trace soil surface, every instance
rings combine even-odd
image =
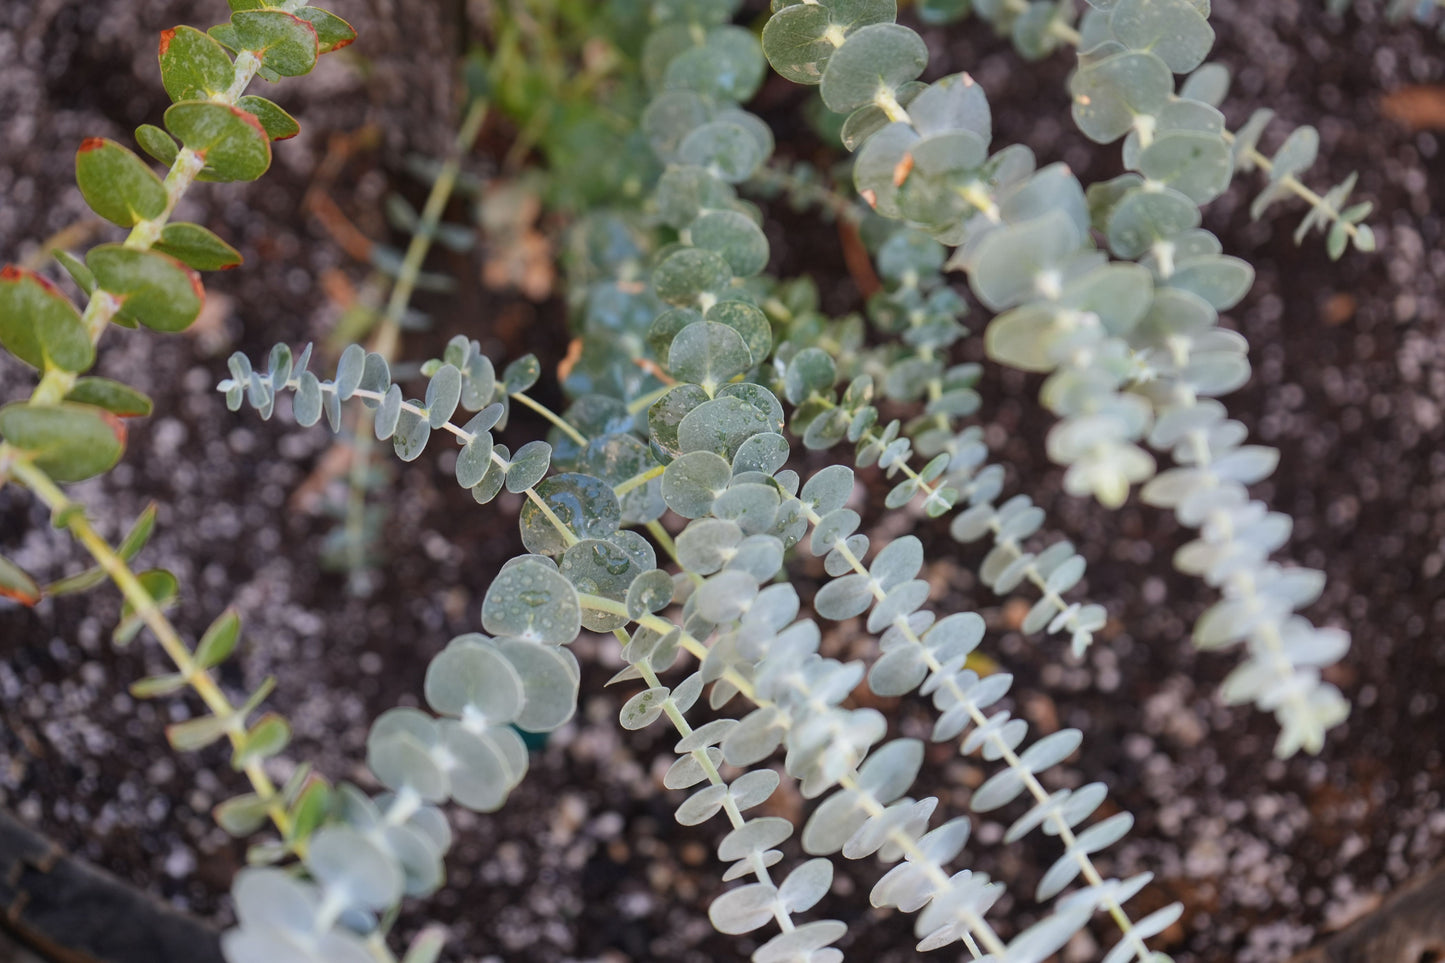
[[[1272,150],[1296,123],[1319,127],[1322,156],[1307,181],[1322,190],[1357,169],[1382,250],[1330,263],[1317,236],[1295,247],[1296,204],[1251,224],[1247,204],[1263,182],[1248,174],[1206,211],[1205,224],[1259,271],[1253,291],[1228,319],[1249,337],[1256,378],[1227,402],[1257,439],[1282,449],[1282,470],[1260,493],[1297,522],[1287,558],[1327,571],[1330,585],[1309,616],[1351,630],[1355,646],[1331,676],[1355,706],[1318,758],[1273,759],[1274,722],[1251,709],[1221,707],[1215,692],[1236,658],[1193,651],[1186,635],[1212,595],[1168,564],[1186,537],[1168,516],[1133,502],[1115,514],[1063,495],[1045,454],[1036,380],[988,367],[983,415],[996,456],[1091,563],[1081,596],[1108,604],[1112,622],[1083,663],[1070,663],[1057,640],[1025,640],[1015,631],[1022,609],[976,584],[977,552],[953,544],[942,526],[868,509],[875,543],[914,527],[929,547],[935,607],[980,610],[990,622],[987,651],[1017,676],[1018,711],[1041,733],[1067,724],[1087,734],[1081,754],[1052,774],[1059,786],[1101,779],[1138,822],[1126,842],[1100,857],[1104,872],[1156,874],[1135,913],[1182,900],[1186,915],[1158,940],[1178,961],[1281,961],[1376,906],[1386,894],[1445,858],[1441,698],[1445,690],[1445,258],[1438,98],[1445,73],[1440,39],[1425,28],[1386,24],[1376,2],[1338,19],[1315,0],[1216,0],[1217,56],[1237,73],[1226,111],[1233,126],[1264,105],[1279,115],[1264,141]],[[426,660],[456,634],[477,629],[480,601],[496,567],[517,550],[514,497],[480,509],[431,455],[407,466],[388,460],[384,550],[366,597],[319,563],[341,483],[304,498],[334,442],[329,432],[227,411],[213,388],[232,349],[260,359],[275,341],[321,340],[337,324],[343,279],[364,292],[368,274],[301,205],[332,136],[374,124],[380,142],[351,156],[330,196],[369,238],[388,238],[382,203],[391,190],[420,200],[406,157],[441,155],[456,121],[452,84],[465,2],[336,0],[363,36],[353,49],[272,93],[304,126],[258,185],[199,187],[180,213],[223,233],[247,255],[242,269],[210,277],[206,320],[185,337],[116,330],[103,342],[99,370],[150,391],[158,414],[133,426],[129,453],[117,470],[73,490],[112,539],[153,499],[161,522],[141,562],[174,570],[183,586],[176,624],[196,635],[228,604],[245,617],[246,638],[221,678],[237,696],[274,674],[272,705],[291,719],[297,735],[276,770],[310,759],[329,778],[363,781],[366,725],[385,708],[418,702]],[[705,906],[723,888],[712,852],[722,826],[679,827],[670,814],[682,797],[660,787],[672,742],[659,731],[625,733],[614,720],[628,687],[602,688],[620,664],[612,639],[582,639],[583,697],[576,719],[550,738],[504,811],[487,817],[454,811],[447,889],[403,914],[403,935],[432,918],[451,927],[453,961],[741,961],[754,944],[713,932]],[[188,700],[135,701],[127,685],[166,666],[146,638],[118,651],[108,641],[120,602],[108,588],[0,613],[0,803],[69,851],[220,927],[230,922],[227,887],[245,852],[213,824],[210,808],[244,788],[220,749],[178,756],[161,731],[197,708]],[[73,147],[86,136],[128,137],[165,108],[153,56],[158,31],[217,13],[190,0],[0,3],[0,258],[18,260],[86,213],[70,172]],[[1029,65],[974,21],[929,35],[933,75],[969,69],[993,100],[997,148],[1017,140],[1095,181],[1119,172],[1118,148],[1089,145],[1071,126],[1064,87],[1071,56]],[[437,253],[429,265],[458,277],[456,292],[417,298],[434,327],[405,341],[406,356],[423,360],[456,332],[478,338],[496,358],[536,350],[551,371],[566,341],[563,304],[485,289],[475,258]],[[1007,932],[1036,918],[1031,889],[1059,852],[1049,836],[1003,847],[1001,822],[977,818],[965,864],[1007,881],[1010,893],[991,915]],[[857,922],[842,945],[850,959],[911,960],[911,919],[867,907],[875,865],[852,865],[817,911]],[[84,560],[23,491],[0,489],[0,551],[46,579],[79,570]],[[779,209],[774,272],[816,272],[834,310],[859,307],[832,229]],[[787,156],[827,159],[795,113],[810,95],[773,78],[758,99]],[[989,768],[936,745],[919,786],[957,815]],[[467,169],[494,172],[513,132],[494,123]],[[1097,960],[1114,936],[1102,922],[1063,951],[1065,961]],[[860,625],[841,625],[826,643],[843,656],[869,653]],[[0,402],[24,396],[31,381],[15,363],[0,363]],[[927,728],[927,706],[885,705],[905,734]],[[778,814],[805,814],[808,803],[783,791],[770,804]],[[543,431],[522,417],[508,430],[513,446]],[[1400,108],[1402,89],[1414,87],[1436,111]],[[960,355],[982,357],[977,338]]]

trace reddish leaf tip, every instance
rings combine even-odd
[[[26,592],[16,588],[0,585],[0,597],[7,597],[27,607],[33,607],[41,600],[41,596],[33,593]]]
[[[79,149],[78,153],[86,153],[104,147],[106,143],[105,138],[92,137],[84,140]]]
[[[0,281],[17,281],[24,277],[26,272],[22,269],[12,264],[7,264],[2,268],[0,268]]]
[[[332,47],[330,52],[334,52],[351,45],[355,42],[356,38],[355,36],[336,42]]]
[[[160,35],[159,52],[159,56],[163,57],[167,54],[170,45],[177,31],[173,28],[162,31]]]
[[[259,133],[265,138],[268,144],[270,140],[269,135],[267,135],[263,126],[255,115],[241,108],[234,106],[230,106],[230,109],[234,115],[249,124]]]

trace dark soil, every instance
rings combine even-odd
[[[1205,224],[1259,270],[1252,294],[1230,317],[1252,343],[1256,379],[1228,403],[1259,439],[1282,449],[1282,470],[1261,494],[1297,520],[1288,558],[1326,570],[1330,588],[1308,614],[1354,633],[1354,649],[1331,676],[1356,706],[1319,757],[1274,761],[1272,719],[1218,704],[1216,690],[1235,658],[1194,652],[1186,635],[1211,594],[1168,564],[1186,537],[1165,514],[1132,503],[1116,514],[1059,494],[1034,380],[989,367],[984,414],[996,455],[1090,561],[1086,596],[1109,604],[1112,623],[1082,665],[1068,662],[1057,641],[1025,641],[1014,631],[1019,609],[976,585],[978,554],[922,522],[939,609],[979,608],[990,621],[989,652],[1019,676],[1019,711],[1040,731],[1071,724],[1087,733],[1082,754],[1058,775],[1061,784],[1101,779],[1139,822],[1127,841],[1100,860],[1115,875],[1152,869],[1157,881],[1132,907],[1140,914],[1177,898],[1187,912],[1158,942],[1180,961],[1279,961],[1373,907],[1384,895],[1445,857],[1441,699],[1445,686],[1445,335],[1440,136],[1384,117],[1381,97],[1408,85],[1445,83],[1439,38],[1415,25],[1387,26],[1373,3],[1342,19],[1325,16],[1316,0],[1215,0],[1218,55],[1238,76],[1226,111],[1235,125],[1260,105],[1278,112],[1267,147],[1304,122],[1321,129],[1321,157],[1308,182],[1322,189],[1358,169],[1382,251],[1329,263],[1319,237],[1293,245],[1294,207],[1250,223],[1247,203],[1261,182],[1250,175],[1207,210]],[[194,335],[167,338],[118,330],[104,342],[99,370],[149,389],[159,413],[133,427],[130,453],[113,473],[74,490],[113,539],[150,499],[160,504],[160,530],[141,561],[174,570],[184,587],[175,622],[196,634],[227,604],[239,607],[248,632],[222,680],[238,694],[276,675],[272,705],[292,719],[297,736],[278,769],[309,759],[329,778],[364,781],[365,727],[384,708],[418,702],[426,660],[457,633],[474,630],[490,574],[520,546],[511,525],[516,499],[479,509],[430,456],[408,467],[392,462],[384,550],[372,595],[359,598],[317,560],[333,519],[293,498],[333,442],[327,432],[228,412],[213,388],[232,349],[261,358],[273,342],[324,338],[340,313],[317,280],[327,271],[366,278],[300,205],[331,133],[378,125],[382,147],[352,159],[332,196],[370,237],[384,238],[383,195],[422,192],[403,170],[407,152],[441,155],[451,137],[458,2],[337,0],[364,38],[350,52],[275,94],[306,127],[259,185],[197,189],[182,212],[234,240],[248,264],[209,281],[212,310]],[[672,741],[659,732],[624,733],[614,719],[627,687],[601,688],[620,664],[612,639],[580,640],[584,690],[577,719],[553,736],[505,810],[486,817],[456,811],[447,889],[404,915],[403,933],[432,918],[451,927],[453,960],[741,960],[752,944],[713,933],[705,905],[723,886],[711,851],[721,827],[679,828],[670,813],[681,797],[660,788]],[[196,708],[187,701],[137,702],[126,686],[164,664],[146,640],[116,651],[108,641],[120,604],[111,589],[0,611],[0,803],[72,852],[217,926],[230,921],[226,889],[245,852],[212,823],[210,807],[245,788],[220,750],[177,756],[161,731]],[[70,175],[71,150],[84,136],[118,136],[162,112],[152,38],[207,6],[178,0],[0,3],[0,253],[14,261],[85,212]],[[969,69],[993,98],[997,146],[1017,140],[1095,180],[1118,172],[1117,148],[1094,148],[1071,128],[1063,86],[1070,57],[1026,65],[984,27],[971,22],[930,37],[934,74]],[[483,290],[473,261],[437,255],[432,265],[460,276],[456,295],[419,298],[435,328],[405,342],[408,357],[427,358],[454,332],[479,338],[496,357],[537,350],[551,370],[566,340],[562,307]],[[1003,848],[1001,823],[979,818],[966,861],[1009,882],[1011,895],[993,914],[1006,930],[1035,918],[1031,888],[1058,852],[1047,836]],[[857,921],[843,946],[851,959],[911,959],[911,920],[866,907],[875,866],[854,866],[819,910]],[[47,579],[79,569],[82,557],[15,486],[0,490],[0,551]],[[776,271],[816,271],[834,309],[858,306],[831,230],[782,211]],[[917,791],[936,792],[955,815],[987,770],[938,745]],[[776,80],[760,96],[761,111],[776,120],[804,96]],[[495,124],[469,170],[493,172],[511,134]],[[812,136],[797,122],[778,133],[782,152],[819,160]],[[0,402],[24,395],[30,380],[15,364],[0,364]],[[839,653],[867,654],[860,627],[843,625],[829,642]],[[921,705],[888,707],[906,733],[926,724]],[[870,513],[880,539],[918,521]],[[1081,936],[1062,958],[1098,959],[1100,946]],[[803,801],[783,792],[771,803],[782,813],[805,812]],[[512,442],[540,435],[539,425],[519,418]]]

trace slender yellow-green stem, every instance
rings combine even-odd
[[[45,472],[24,458],[13,458],[9,467],[14,478],[38,497],[85,548],[118,588],[137,615],[151,631],[178,671],[214,715],[227,721],[226,732],[233,746],[240,747],[246,734],[245,721],[207,670],[196,662],[189,647],[126,562],[91,525],[80,504],[71,500]],[[256,794],[266,802],[267,813],[284,839],[290,840],[291,821],[275,786],[259,760],[251,760],[243,769]],[[305,842],[297,842],[294,847],[300,856],[305,854]]]
[[[400,322],[410,302],[425,258],[429,250],[442,214],[451,197],[460,173],[461,162],[470,151],[487,117],[489,105],[485,99],[477,98],[469,107],[455,140],[453,151],[438,172],[424,206],[417,228],[410,241],[390,294],[372,350],[389,359],[395,354],[400,332]]]
[[[573,441],[580,446],[584,446],[588,443],[588,439],[562,418],[545,405],[535,400],[522,391],[512,392],[510,396],[544,417],[548,421],[557,427]]]
[[[456,136],[451,154],[444,162],[433,183],[372,340],[371,349],[390,362],[396,353],[403,319],[442,215],[453,194],[463,160],[471,150],[487,117],[489,106],[486,100],[478,98],[469,107]],[[364,540],[362,531],[366,512],[365,479],[374,446],[370,430],[373,415],[363,408],[353,420],[352,460],[348,474],[348,493],[344,525],[347,535],[347,552],[350,569],[354,572],[364,565]]]

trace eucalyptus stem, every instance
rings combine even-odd
[[[168,618],[125,561],[104,538],[97,533],[84,514],[84,506],[70,499],[45,472],[26,459],[12,458],[9,469],[17,481],[35,494],[86,549],[119,589],[136,614],[151,631],[180,674],[215,716],[229,721],[225,731],[233,747],[240,748],[245,738],[244,720],[208,671],[196,662],[192,652]],[[251,760],[242,768],[256,794],[266,802],[266,810],[283,839],[290,840],[291,820],[278,796],[277,789],[259,760]],[[305,841],[298,841],[293,845],[298,855],[305,856]]]

